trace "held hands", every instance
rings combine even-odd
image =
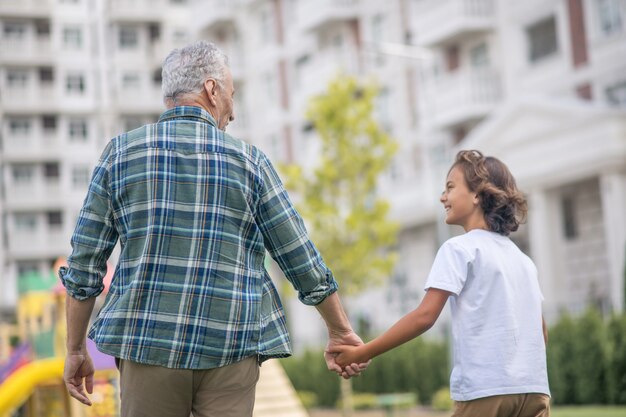
[[[366,357],[364,350],[364,345],[359,346],[341,345],[334,347],[331,353],[335,353],[335,362],[342,368],[346,367],[351,364],[360,363],[366,363],[368,364],[372,361]]]
[[[82,403],[88,406],[92,405],[91,401],[87,396],[85,391],[90,394],[93,392],[94,365],[87,351],[77,353],[72,353],[68,352],[66,357],[64,371],[63,380],[70,395]],[[86,385],[83,388],[83,378]]]
[[[352,361],[342,360],[340,364],[338,360],[338,354],[345,348],[355,348],[364,344],[362,340],[352,331],[346,333],[336,334],[331,333],[329,337],[329,341],[324,352],[324,357],[326,361],[328,369],[335,372],[345,379],[358,376],[368,367],[371,361],[367,360],[361,361]]]

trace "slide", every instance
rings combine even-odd
[[[8,361],[0,367],[0,385],[14,372],[20,367],[30,362],[31,351],[29,343],[24,343],[15,349]]]
[[[42,383],[51,380],[63,378],[64,358],[57,357],[39,360],[35,361],[23,366],[9,376],[0,386],[0,417],[8,417],[27,400],[37,386]]]

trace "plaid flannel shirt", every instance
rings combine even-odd
[[[337,283],[308,236],[301,218],[293,206],[278,176],[267,157],[260,150],[219,130],[210,114],[197,107],[182,106],[165,111],[157,122],[118,136],[109,142],[97,164],[71,241],[73,250],[66,267],[60,270],[59,275],[70,296],[80,300],[98,296],[102,291],[107,261],[119,237],[121,252],[105,302],[88,334],[101,351],[126,360],[175,368],[206,369],[224,366],[250,356],[258,356],[260,360],[291,355],[291,348],[283,310],[278,294],[264,266],[265,250],[274,258],[305,304],[317,305],[337,289]]]

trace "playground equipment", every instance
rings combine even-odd
[[[65,291],[54,273],[65,262],[61,258],[55,264],[49,275],[44,276],[38,273],[30,273],[20,276],[18,283],[19,298],[17,308],[17,325],[0,325],[0,417],[10,417],[21,407],[21,415],[27,417],[118,417],[118,379],[113,358],[97,351],[93,342],[88,341],[88,348],[96,369],[94,381],[93,407],[85,407],[74,401],[70,401],[62,381],[65,350]]]

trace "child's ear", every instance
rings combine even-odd
[[[478,205],[480,204],[480,199],[478,194],[474,194],[473,200],[473,204]]]

